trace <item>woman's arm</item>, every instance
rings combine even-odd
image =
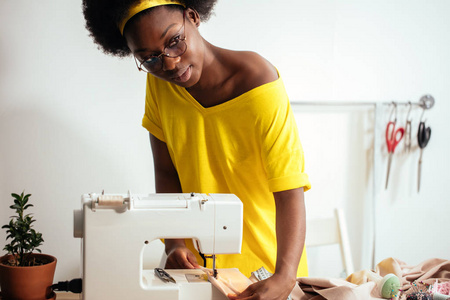
[[[236,296],[229,296],[230,299],[256,299],[285,300],[291,292],[296,282],[297,270],[303,249],[304,245],[306,225],[305,224],[305,213],[304,196],[303,187],[291,190],[283,191],[274,193],[276,209],[277,256],[275,274],[269,278],[251,285],[243,292]]]
[[[173,164],[166,144],[150,134],[150,141],[153,155],[155,178],[155,187],[157,193],[181,193],[182,191],[177,171]],[[165,251],[167,255],[167,259],[165,268],[189,269],[198,267],[197,261],[193,253],[186,247],[184,239],[165,239]]]
[[[306,227],[306,217],[304,201],[304,195],[303,188],[295,189],[274,193],[276,208],[276,219],[277,249],[277,257],[275,274],[279,274],[292,279],[295,281],[297,276],[297,271],[302,252],[304,247]]]
[[[150,140],[153,156],[155,179],[155,187],[157,193],[181,193],[182,191],[177,171],[176,170],[171,159],[166,143],[161,141],[151,134],[150,135]]]

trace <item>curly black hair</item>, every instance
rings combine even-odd
[[[124,17],[129,8],[142,0],[83,0],[82,5],[84,17],[86,21],[86,27],[98,48],[106,54],[121,57],[129,56],[131,53],[126,43],[125,39],[121,34],[117,25]],[[218,0],[184,0],[185,6],[196,10],[199,14],[202,21],[207,21],[211,15],[214,6]],[[176,8],[176,5],[171,5]]]

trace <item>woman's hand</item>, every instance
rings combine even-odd
[[[185,246],[184,240],[165,240],[166,248],[167,258],[165,266],[166,269],[192,269],[200,267],[197,262],[195,255]]]
[[[295,278],[290,279],[290,280],[282,276],[278,276],[275,274],[269,278],[255,283],[251,285],[244,291],[238,295],[228,295],[228,298],[232,300],[249,300],[253,299],[264,300],[286,300],[294,287],[296,282]]]
[[[303,247],[305,238],[305,212],[303,188],[296,189],[278,192],[274,193],[276,208],[277,257],[276,266],[274,275],[267,279],[250,285],[248,288],[238,295],[228,295],[229,299],[250,300],[250,299],[269,300],[286,300],[292,291],[296,283],[297,270]]]

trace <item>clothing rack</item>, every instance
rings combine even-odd
[[[387,106],[390,105],[394,105],[394,108],[401,106],[419,107],[423,109],[422,116],[425,111],[432,108],[435,102],[434,98],[430,95],[424,95],[416,102],[407,101],[373,102],[338,101],[295,101],[291,102],[291,106],[317,106],[340,107],[370,107],[374,109],[374,116],[373,120],[375,129],[377,122],[377,115],[376,110],[379,105]],[[373,162],[372,187],[372,243],[371,264],[372,269],[375,269],[376,235],[376,177],[376,168],[377,164],[375,151],[373,151],[372,162]],[[373,145],[377,145],[377,135],[374,133],[373,141]]]

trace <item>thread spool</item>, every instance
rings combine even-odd
[[[114,207],[121,206],[124,204],[124,200],[123,196],[117,195],[102,195],[98,196],[98,206],[110,206]]]

